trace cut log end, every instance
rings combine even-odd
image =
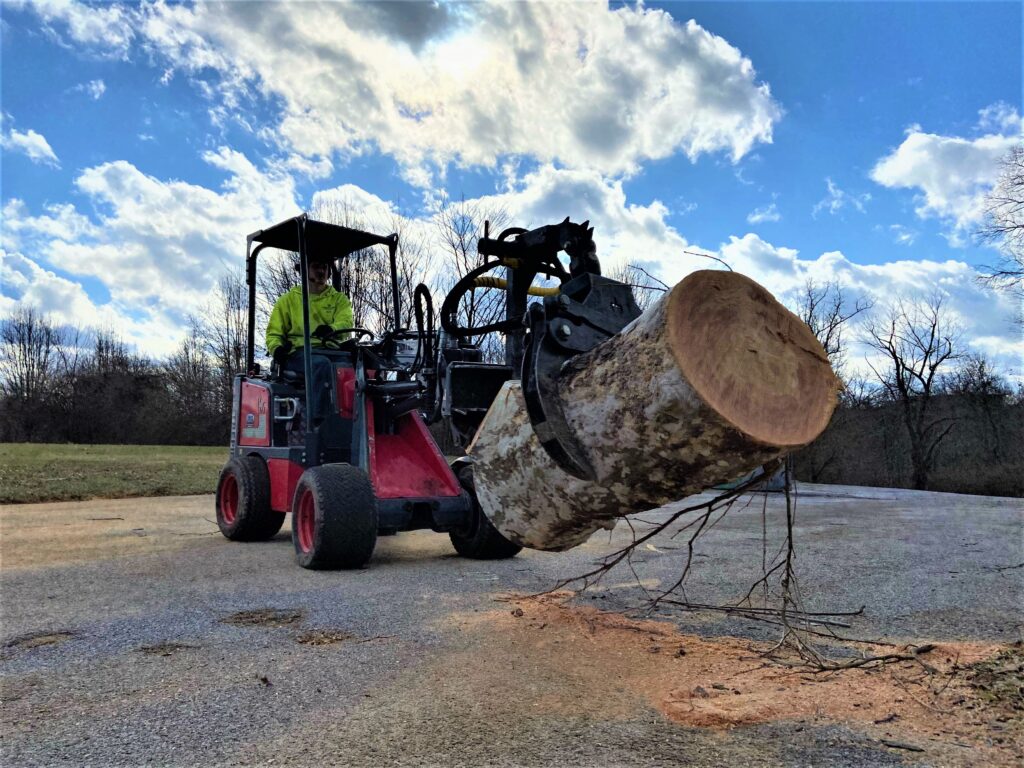
[[[813,440],[827,425],[835,407],[839,383],[830,366],[825,351],[807,325],[778,302],[767,290],[743,275],[732,272],[704,270],[690,274],[673,289],[667,308],[668,344],[681,373],[701,399],[731,425],[754,440],[775,447],[801,446]]]

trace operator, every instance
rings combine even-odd
[[[313,347],[324,347],[324,341],[339,330],[352,328],[354,324],[353,308],[349,298],[329,284],[330,266],[325,262],[308,262],[307,280],[311,331],[310,342]],[[294,286],[277,300],[271,314],[266,333],[266,352],[285,370],[305,374],[302,347],[304,343],[302,293],[301,286]],[[313,383],[316,394],[316,409],[313,414],[326,415],[330,408],[331,382],[333,367],[332,361],[323,355],[313,354],[311,360],[313,372]],[[344,340],[349,334],[338,334],[333,337],[334,342]]]

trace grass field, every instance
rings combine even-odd
[[[19,503],[107,498],[201,494],[214,492],[219,473],[227,459],[226,447],[42,444],[0,443],[0,503]]]

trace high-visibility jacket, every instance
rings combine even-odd
[[[302,291],[300,286],[294,286],[277,300],[271,314],[266,333],[266,348],[269,356],[287,340],[293,350],[303,347],[303,322]],[[320,294],[309,293],[310,319],[310,333],[322,325],[327,325],[335,329],[353,328],[354,323],[353,307],[347,296],[328,285]],[[311,338],[311,345],[322,346],[319,339]]]

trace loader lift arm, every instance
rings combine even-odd
[[[532,426],[549,455],[566,471],[582,479],[593,479],[593,470],[567,424],[556,387],[557,375],[566,361],[589,350],[617,333],[641,313],[629,286],[601,275],[590,223],[574,224],[567,217],[563,222],[528,231],[520,228],[505,229],[497,238],[489,238],[489,225],[485,225],[485,236],[478,241],[478,252],[487,257],[496,257],[466,274],[451,290],[441,308],[442,331],[456,338],[495,332],[506,334],[506,363],[515,378],[521,379]],[[483,275],[498,268],[505,268],[506,311],[504,320],[477,327],[460,327],[457,319],[459,303],[465,294],[482,285],[496,285],[502,281],[488,281]],[[538,274],[559,278],[560,287],[527,307],[531,284]],[[562,250],[570,257],[568,271],[558,257]]]

